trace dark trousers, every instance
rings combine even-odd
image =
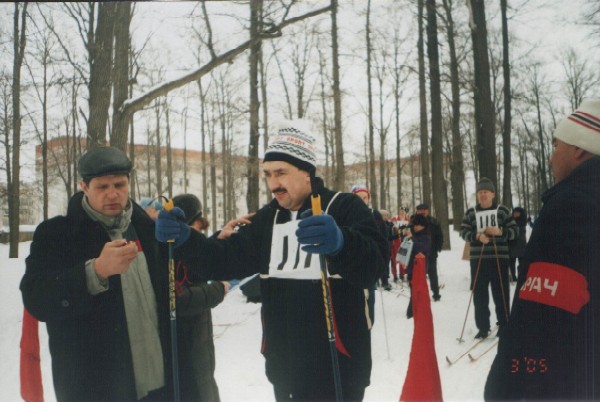
[[[510,257],[509,264],[510,272],[512,279],[516,281],[518,277],[517,274],[517,261],[519,266],[520,266],[520,258],[518,257]]]
[[[428,275],[430,283],[430,288],[434,296],[438,296],[439,294],[438,272],[437,271],[437,256],[433,251],[429,257],[428,270]]]
[[[294,394],[278,386],[274,386],[274,394],[277,402],[290,401],[315,401],[330,402],[336,400],[335,391],[333,383],[331,387],[305,386],[301,392]],[[365,388],[358,386],[343,386],[343,401],[350,402],[355,401],[359,402],[363,400],[364,396]]]
[[[478,260],[471,260],[471,288],[473,291],[473,297],[476,327],[480,330],[490,330],[489,290],[490,283],[492,290],[492,295],[495,306],[495,311],[498,325],[502,326],[507,322],[507,318],[509,314],[509,304],[508,263],[508,259],[482,259],[478,274],[477,271]],[[498,272],[498,264],[499,262],[500,276]]]

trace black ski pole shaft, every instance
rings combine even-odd
[[[180,389],[179,378],[177,336],[176,305],[175,280],[175,265],[173,251],[174,240],[168,240],[168,251],[169,285],[169,303],[170,325],[171,344],[172,364],[172,376],[173,382],[174,402],[180,402]],[[166,211],[170,211],[174,206],[173,202],[170,198],[163,206]]]
[[[325,256],[321,254],[319,256],[320,265],[321,281],[324,303],[326,324],[327,328],[332,367],[335,387],[336,401],[341,402],[343,399],[340,370],[339,365],[336,344],[331,295],[328,282]],[[313,191],[311,195],[311,203],[313,215],[322,215],[322,209],[320,195],[315,190],[316,186],[312,186]]]
[[[485,244],[482,243],[481,253],[480,254],[474,279],[472,288],[466,313],[465,318],[460,336],[458,339],[459,343],[464,341],[463,337],[467,319],[473,297],[477,283],[477,280],[480,269],[483,253]]]

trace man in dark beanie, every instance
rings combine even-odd
[[[498,327],[498,336],[502,335],[507,322],[510,308],[508,272],[509,256],[508,241],[516,238],[518,234],[518,228],[508,208],[495,202],[495,185],[487,178],[482,178],[477,182],[476,189],[477,205],[467,210],[462,221],[460,234],[463,239],[470,242],[471,289],[473,294],[475,321],[478,331],[474,338],[479,339],[486,338],[490,332],[489,288],[491,283],[492,293]]]
[[[498,353],[492,365],[485,388],[485,399],[493,400],[600,400],[599,374],[600,370],[600,350],[597,345],[600,327],[600,254],[600,99],[585,99],[576,111],[563,119],[554,130],[553,151],[549,163],[556,183],[542,195],[543,206],[538,215],[519,267],[519,279],[514,297],[512,311],[505,335],[500,341]]]
[[[260,273],[261,283],[263,335],[262,352],[266,361],[266,375],[273,385],[276,400],[326,401],[336,399],[333,368],[330,356],[318,253],[324,256],[327,264],[335,321],[336,336],[343,399],[356,401],[363,400],[365,387],[369,385],[372,362],[369,323],[365,293],[383,273],[388,264],[387,241],[377,228],[371,211],[359,198],[349,193],[337,193],[323,187],[322,179],[317,178],[314,140],[303,123],[295,121],[282,124],[265,153],[263,167],[265,178],[274,199],[250,218],[251,223],[240,227],[238,232],[227,239],[209,238],[203,246],[191,250],[185,243],[181,250],[196,252],[198,259],[204,261],[203,273],[217,279],[241,278]],[[171,228],[178,232],[178,224],[164,212],[158,218],[157,238],[164,241],[169,238]],[[320,195],[324,215],[311,216],[311,193],[314,189]]]
[[[56,397],[58,401],[101,401],[172,400],[172,387],[168,300],[168,248],[154,239],[154,222],[143,209],[129,198],[129,174],[133,166],[124,152],[114,147],[98,147],[90,150],[79,159],[78,166],[81,190],[70,199],[66,216],[58,216],[42,222],[36,229],[20,287],[25,308],[38,320],[46,322],[48,332]],[[193,261],[186,259],[186,264],[193,265]]]

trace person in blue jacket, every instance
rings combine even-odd
[[[538,215],[523,256],[511,315],[504,337],[500,339],[498,353],[492,365],[485,388],[485,399],[493,400],[600,400],[599,374],[600,370],[600,350],[597,345],[600,332],[600,297],[597,293],[600,285],[600,99],[587,99],[582,102],[578,109],[559,123],[554,132],[553,151],[550,162],[555,184],[542,195],[543,206]]]

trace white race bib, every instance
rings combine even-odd
[[[498,217],[498,213],[497,209],[495,210],[476,211],[475,216],[476,214],[477,232],[479,233],[483,233],[487,227],[499,227]]]
[[[282,224],[275,224],[273,228],[269,269],[269,277],[278,278],[308,280],[317,280],[321,278],[320,269],[319,255],[305,252],[300,247],[295,233],[298,227],[299,220],[295,220]]]

